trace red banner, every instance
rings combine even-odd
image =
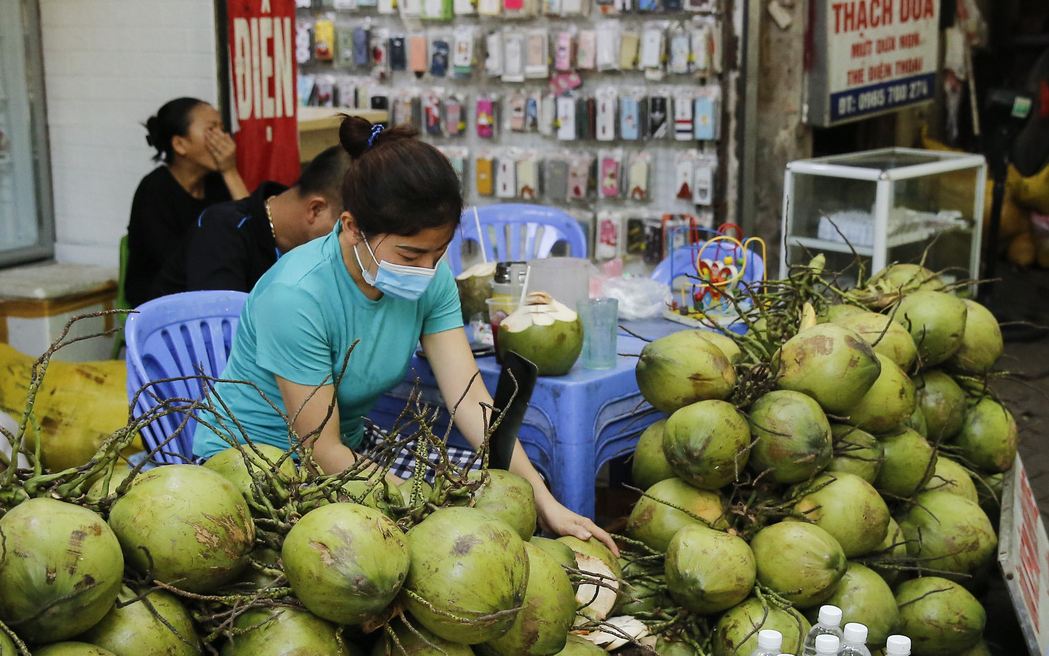
[[[228,5],[230,59],[232,67],[234,111],[239,127],[236,134],[238,168],[248,188],[253,191],[264,179],[291,185],[297,180],[300,168],[296,111],[296,65],[294,55],[295,21],[295,0],[229,0]]]

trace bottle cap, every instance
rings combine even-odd
[[[859,643],[865,643],[868,635],[868,631],[867,627],[859,623],[847,623],[844,628],[844,638],[846,642]]]
[[[837,636],[831,635],[817,635],[815,642],[815,646],[817,655],[826,655],[837,654],[840,647],[840,642]]]
[[[779,652],[782,645],[782,637],[781,633],[775,630],[761,630],[758,635],[758,646],[760,650]]]
[[[886,647],[886,656],[909,656],[911,647],[911,641],[908,637],[900,635],[893,635],[888,637]]]
[[[842,618],[842,610],[834,605],[822,605],[819,611],[818,618],[818,623],[833,626],[840,626]]]

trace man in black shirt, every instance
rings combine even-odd
[[[245,199],[217,204],[204,211],[158,275],[151,289],[153,297],[187,291],[219,289],[249,292],[260,277],[285,253],[297,246],[330,233],[343,209],[341,187],[344,174],[349,164],[349,156],[340,145],[324,151],[309,164],[295,185],[289,188],[274,182],[264,182]]]

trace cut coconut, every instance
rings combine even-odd
[[[516,311],[505,319],[501,325],[511,332],[521,332],[532,326],[551,326],[557,321],[572,322],[577,319],[577,313],[544,292],[539,291],[528,294],[525,298],[524,304]]]
[[[647,627],[639,620],[631,616],[617,616],[606,620],[603,624],[609,627],[591,631],[577,630],[572,632],[588,641],[602,648],[606,651],[612,651],[625,645],[629,642],[636,641],[648,635]]]
[[[513,351],[536,364],[539,375],[564,375],[572,368],[582,350],[583,336],[582,324],[576,312],[543,292],[534,292],[526,296],[523,304],[503,320],[499,327],[497,346],[500,356],[504,356],[506,352]]]
[[[576,600],[580,607],[580,611],[592,619],[603,620],[608,617],[614,606],[618,595],[619,581],[611,568],[598,558],[575,551],[577,567],[582,573],[601,583],[601,584],[583,582],[579,585],[576,595]]]
[[[472,277],[478,277],[493,276],[496,270],[497,263],[493,262],[481,262],[470,267],[455,277],[456,280],[466,280]]]

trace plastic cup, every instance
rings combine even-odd
[[[617,364],[618,304],[617,299],[601,297],[577,301],[576,308],[583,325],[583,344],[581,356],[584,369],[594,370],[613,369]]]
[[[495,297],[486,300],[488,310],[489,320],[493,336],[493,343],[496,348],[496,352],[498,355],[498,338],[499,326],[506,317],[518,308],[520,303],[519,299],[512,299],[509,297]]]

